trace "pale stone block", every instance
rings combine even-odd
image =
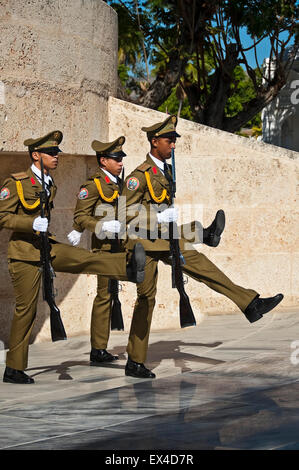
[[[0,62],[0,79],[5,82],[3,79],[8,76],[20,76],[21,73],[24,78],[36,73],[38,65],[38,60],[39,56],[38,49],[38,44],[39,40],[38,35],[33,29],[27,26],[23,26],[14,24],[10,24],[6,22],[1,22],[1,32],[0,43],[1,47]]]
[[[294,205],[294,207],[275,204],[271,207],[270,205],[266,207],[253,208],[251,211],[252,225],[252,246],[256,253],[279,252],[281,251],[290,253],[295,251],[299,251],[299,239],[298,235],[299,219],[299,212]]]
[[[2,23],[0,38],[1,45],[0,64],[0,77],[5,87],[5,107],[0,110],[0,123],[2,120],[2,142],[0,148],[11,151],[24,150],[23,141],[29,136],[36,137],[55,129],[61,129],[66,137],[63,150],[70,153],[91,153],[90,144],[93,138],[107,138],[107,100],[110,93],[115,94],[117,85],[117,16],[114,10],[104,2],[93,0],[88,2],[64,0],[59,2],[52,0],[46,3],[40,0],[29,2],[15,2],[11,0],[6,3],[1,13]]]
[[[61,209],[65,210],[68,209],[73,212],[76,205],[77,195],[79,193],[80,187],[87,179],[86,170],[85,158],[81,157],[65,155],[61,155],[59,159],[59,165],[57,170],[53,174],[54,179],[58,189],[55,198],[55,209]]]
[[[293,254],[291,260],[291,293],[297,301],[298,302],[299,298],[298,290],[299,282],[299,268],[298,270],[299,262],[299,251],[298,251],[294,253]],[[297,304],[295,303],[294,305],[298,305],[298,303]]]
[[[39,80],[60,84],[68,84],[68,86],[80,86],[80,81],[84,75],[84,71],[80,69],[80,65],[78,62],[79,53],[81,45],[79,40],[73,37],[68,37],[62,32],[53,36],[49,43],[49,36],[46,32],[42,34],[40,32],[39,45]]]

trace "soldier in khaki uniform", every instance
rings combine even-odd
[[[98,141],[93,141],[91,146],[96,153],[100,169],[80,187],[74,215],[73,231],[67,235],[69,240],[75,247],[79,244],[83,231],[86,229],[92,232],[92,250],[124,251],[126,244],[122,238],[116,239],[121,229],[121,224],[117,217],[117,207],[122,185],[119,177],[123,168],[123,159],[126,155],[122,147],[125,142],[125,136],[120,136],[112,142],[105,143]],[[106,350],[110,332],[111,310],[111,295],[108,288],[109,278],[102,276],[97,276],[97,294],[94,300],[91,319],[91,350],[90,357],[91,365],[100,365],[104,362],[111,362],[118,358]],[[216,215],[215,219],[209,228],[203,229],[203,242],[210,246],[217,246],[220,241],[220,237],[225,225],[224,213],[220,210]],[[106,209],[110,216],[107,222]],[[125,227],[126,219],[124,214],[123,221]],[[137,321],[136,315],[133,322]]]
[[[125,142],[125,137],[121,136],[111,142],[104,143],[97,140],[93,141],[91,147],[96,153],[99,166],[97,173],[89,178],[80,188],[74,214],[73,230],[68,236],[69,241],[75,246],[79,244],[82,234],[85,229],[92,233],[92,251],[117,252],[125,251],[124,244],[117,237],[120,231],[121,225],[117,218],[117,206],[122,184],[120,176],[123,168],[123,159],[126,155],[122,148]],[[115,360],[119,357],[113,355],[106,350],[110,332],[111,308],[111,295],[109,291],[109,278],[97,275],[97,294],[94,300],[91,318],[91,350],[90,357],[91,365],[98,365]]]
[[[130,208],[138,203],[143,209],[144,214],[138,218],[139,226],[143,225],[143,230],[139,231],[144,239],[139,239],[146,251],[145,280],[137,286],[138,297],[135,305],[127,349],[128,357],[125,374],[137,377],[152,377],[156,376],[143,365],[146,358],[152,314],[154,308],[158,273],[158,261],[162,260],[166,264],[171,264],[169,256],[169,241],[163,239],[163,227],[170,222],[177,222],[177,210],[170,206],[169,198],[170,192],[169,182],[165,176],[165,170],[171,172],[167,160],[171,158],[171,149],[175,147],[176,138],[180,136],[176,132],[177,117],[169,116],[166,120],[147,128],[142,128],[146,133],[151,147],[145,161],[134,170],[127,178],[123,193],[126,197],[127,207],[127,224],[134,225],[135,214],[130,215]],[[181,253],[186,261],[182,268],[185,273],[194,279],[203,283],[215,291],[224,295],[233,301],[245,315],[250,322],[256,321],[273,308],[282,300],[283,295],[279,294],[270,298],[259,298],[259,294],[255,290],[244,288],[235,284],[203,254],[194,249],[186,249],[186,240],[181,237],[180,242]],[[128,248],[132,249],[136,240],[136,236],[128,241]],[[158,229],[158,239],[153,232],[153,224],[156,224]],[[154,214],[155,221],[152,216],[150,225],[150,213]],[[159,208],[161,204],[164,206],[161,212]]]
[[[7,228],[13,231],[9,242],[8,253],[9,270],[16,297],[16,307],[12,323],[9,347],[3,381],[14,383],[34,383],[33,379],[23,372],[27,368],[29,341],[35,318],[41,277],[40,266],[40,241],[39,232],[46,232],[56,191],[56,187],[49,171],[57,169],[58,161],[59,145],[63,137],[61,131],[55,131],[37,139],[28,139],[23,144],[28,146],[33,165],[25,172],[11,175],[4,183],[0,192],[0,228]],[[70,246],[59,242],[49,234],[52,265],[57,272],[100,274],[108,276],[113,279],[141,281],[144,276],[145,253],[140,244],[127,266],[127,253],[92,253],[87,250]],[[43,160],[46,186],[48,198],[45,209],[45,217],[40,217],[41,167],[41,157]]]

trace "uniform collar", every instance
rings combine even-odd
[[[154,163],[161,171],[164,176],[164,162],[163,162],[155,157],[150,153],[149,154],[150,158],[152,159]]]
[[[35,174],[41,184],[42,178],[41,172],[33,163],[31,166],[31,171]],[[48,174],[47,176],[45,173],[44,178],[45,182],[48,186],[50,183],[53,184],[53,181],[50,175]]]
[[[116,176],[111,174],[110,172],[102,168],[101,168],[104,173],[108,176],[110,180],[116,184],[117,184],[118,181]]]

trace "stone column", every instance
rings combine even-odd
[[[1,125],[0,150],[23,150],[23,142],[25,138],[39,136],[53,129],[60,129],[64,132],[63,151],[69,153],[91,153],[90,142],[95,138],[105,139],[107,135],[107,96],[116,94],[117,78],[117,45],[118,37],[116,12],[104,2],[100,0],[35,0],[23,2],[16,0],[2,0],[0,4],[0,79],[3,83],[5,103],[0,105],[0,121]]]
[[[67,242],[66,235],[72,228],[73,212],[79,187],[97,167],[96,157],[90,146],[93,139],[107,140],[108,136],[108,97],[116,94],[117,80],[118,25],[116,12],[101,0],[0,0],[0,187],[8,174],[26,170],[31,163],[23,143],[26,138],[40,136],[58,128],[63,132],[64,138],[60,146],[63,151],[58,168],[53,174],[58,190],[51,222],[51,230],[61,242]],[[68,336],[88,331],[92,302],[95,294],[96,276],[80,276],[56,273],[55,286],[58,290],[56,301],[61,311]],[[6,253],[10,231],[2,230],[0,236],[0,345],[8,346],[9,331],[14,307],[14,296],[7,267]],[[49,307],[40,297],[37,319],[31,340],[50,341],[49,322]],[[89,247],[90,234],[86,232],[80,246]]]

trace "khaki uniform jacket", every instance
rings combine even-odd
[[[92,250],[99,250],[110,251],[112,247],[114,240],[109,240],[109,233],[103,235],[103,239],[98,238],[95,233],[100,233],[102,225],[102,219],[107,220],[112,220],[116,219],[117,204],[119,193],[119,188],[117,184],[112,181],[100,168],[97,173],[89,178],[80,188],[74,214],[74,219],[73,228],[81,233],[86,229],[92,232]]]
[[[157,212],[165,210],[170,204],[170,188],[169,183],[164,175],[152,160],[149,154],[146,155],[146,160],[133,171],[126,179],[122,195],[126,197],[126,216],[127,224],[134,227],[133,232],[136,232],[135,227],[140,226],[139,234],[140,238],[128,230],[129,234],[126,245],[128,249],[132,249],[137,240],[142,243],[146,251],[169,251],[168,230],[168,224],[158,224],[157,219]],[[186,240],[182,238],[180,241],[180,248],[184,250]],[[141,211],[136,217],[138,206]],[[196,222],[191,222],[193,229]],[[171,173],[171,165],[168,165],[170,173]],[[180,232],[183,226],[179,227]]]
[[[33,231],[33,222],[36,217],[40,216],[41,210],[40,203],[34,209],[27,206],[31,206],[38,201],[42,187],[33,171],[29,169],[25,172],[14,174],[4,181],[1,189],[0,204],[0,229],[4,228],[13,230],[8,247],[8,258],[13,259],[27,261],[40,261],[40,236]],[[50,191],[50,195],[45,210],[45,216],[50,218],[50,211],[53,207],[53,202],[57,189],[54,183]],[[20,198],[17,189],[18,183],[21,187],[24,196]],[[49,238],[54,241],[55,237],[50,236]]]

